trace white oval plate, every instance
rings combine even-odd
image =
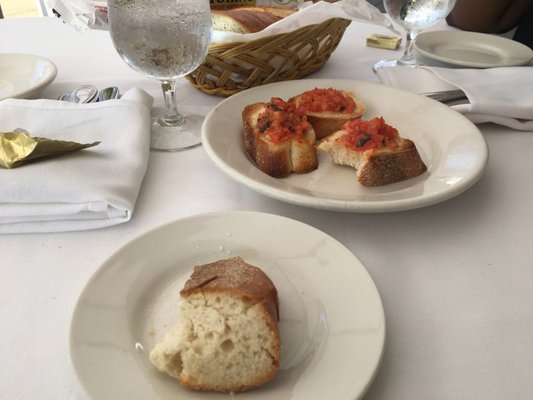
[[[495,35],[474,32],[445,30],[447,31],[433,31],[420,33],[415,40],[415,46],[420,53],[429,58],[455,65],[467,67],[485,68],[511,66],[523,65],[529,62],[533,57],[533,50],[519,42]]]
[[[282,353],[281,368],[273,380],[258,389],[238,394],[240,400],[272,399],[281,400],[351,400],[361,398],[371,383],[380,363],[385,339],[385,320],[380,296],[371,277],[356,257],[340,243],[324,233],[308,225],[280,216],[250,212],[230,212],[198,215],[170,223],[145,234],[126,245],[105,262],[88,283],[78,301],[71,324],[71,356],[76,373],[88,396],[94,400],[141,399],[200,399],[204,400],[227,399],[227,395],[194,392],[181,387],[178,381],[159,372],[149,363],[148,354],[152,348],[175,323],[178,317],[176,304],[179,294],[194,265],[239,255],[252,264],[261,267],[274,282],[278,290],[280,302]]]
[[[232,96],[219,103],[207,116],[202,127],[202,138],[204,147],[214,163],[232,178],[265,195],[294,204],[330,210],[358,212],[383,212],[407,210],[435,204],[457,195],[472,186],[482,175],[488,159],[487,145],[479,129],[462,115],[438,102],[408,91],[379,84],[358,81],[322,79],[281,82],[253,88]],[[245,152],[243,143],[241,113],[246,105],[279,97],[286,99],[314,87],[331,87],[352,91],[368,106],[364,119],[382,116],[390,124],[398,128],[401,135],[414,141],[429,170],[421,176],[398,183],[372,188],[364,187],[357,182],[355,169],[332,164],[329,156],[319,153],[319,168],[313,172],[299,175],[294,174],[282,179],[271,177],[259,170]]]
[[[54,80],[57,74],[57,69],[54,63],[47,59],[38,56],[26,54],[14,54],[0,53],[0,100],[8,98],[32,98],[36,96]]]

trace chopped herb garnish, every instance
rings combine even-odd
[[[369,135],[365,135],[359,139],[356,143],[356,146],[359,147],[363,146],[371,137]]]
[[[262,134],[263,133],[269,128],[271,124],[270,123],[266,123],[264,124],[259,126],[259,130]]]

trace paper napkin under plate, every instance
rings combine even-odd
[[[152,97],[140,89],[131,89],[119,99],[89,104],[78,104],[52,100],[29,100],[11,99],[0,101],[0,131],[11,131],[21,127],[33,135],[47,138],[83,142],[102,141],[98,146],[59,157],[26,165],[13,169],[0,169],[0,233],[58,232],[100,228],[130,221],[141,184],[147,167],[149,151]]]
[[[420,93],[442,90],[462,89],[468,97],[470,104],[463,104],[453,107],[475,123],[491,122],[509,127],[513,129],[533,131],[533,67],[508,67],[484,69],[459,69],[436,67],[393,67],[377,69],[377,74],[382,82],[388,85],[403,88]]]

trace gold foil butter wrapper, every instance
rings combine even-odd
[[[393,50],[397,49],[401,43],[401,37],[395,36],[390,36],[378,34],[373,34],[366,38],[366,46],[373,47]]]
[[[68,141],[57,140],[31,136],[27,131],[17,129],[11,132],[0,132],[0,166],[9,169],[14,168],[27,163],[59,156],[64,154],[98,145],[100,141],[86,144]]]

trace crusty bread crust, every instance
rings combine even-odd
[[[414,143],[408,139],[400,137],[395,138],[395,145],[390,147],[383,147],[375,148],[364,151],[359,151],[353,150],[345,146],[338,139],[347,133],[343,129],[321,140],[317,147],[319,151],[323,151],[331,156],[334,163],[353,167],[357,169],[357,178],[360,183],[365,186],[380,186],[405,180],[418,176],[425,172],[427,168],[423,162]]]
[[[289,8],[285,7],[265,6],[255,6],[253,7],[240,7],[240,9],[248,9],[253,11],[257,11],[265,13],[269,13],[277,16],[281,18],[284,18],[288,16],[293,14],[296,10]]]
[[[386,148],[374,150],[370,150],[366,157],[366,161],[358,171],[357,176],[360,183],[365,186],[379,186],[397,182],[412,178],[420,175],[426,171],[427,169],[420,156],[415,145],[411,140],[403,138],[399,138],[398,143],[398,148],[393,151]]]
[[[272,7],[240,7],[226,10],[212,10],[212,26],[213,30],[228,31],[245,34],[259,32],[272,24],[293,13],[295,10]]]
[[[293,173],[306,173],[318,168],[318,159],[315,146],[316,140],[314,129],[310,126],[303,140],[290,138],[280,143],[274,143],[266,136],[261,134],[257,128],[258,118],[259,114],[268,106],[267,103],[254,103],[245,107],[242,113],[244,141],[246,151],[259,168],[260,170],[273,177],[284,177]]]
[[[279,321],[279,302],[276,288],[268,276],[259,268],[246,263],[241,257],[233,257],[228,259],[220,260],[207,264],[194,267],[193,272],[180,293],[181,297],[185,298],[194,293],[201,292],[226,291],[241,295],[249,299],[253,304],[262,303],[267,311],[273,326],[277,332],[276,321]]]
[[[338,90],[346,96],[351,97],[355,103],[355,108],[352,113],[338,112],[320,112],[306,111],[309,123],[313,126],[317,139],[320,140],[333,133],[341,129],[345,122],[352,119],[360,117],[366,112],[366,105],[361,101],[356,98],[355,94],[346,91]],[[301,94],[288,100],[299,106],[300,103]]]

